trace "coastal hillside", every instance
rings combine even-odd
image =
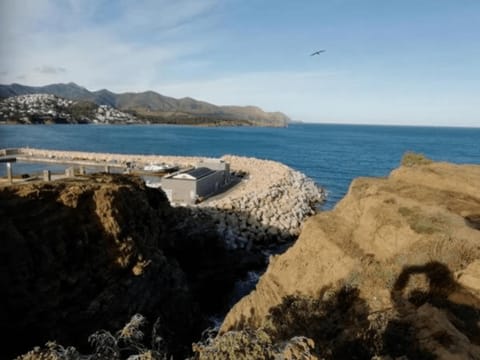
[[[162,95],[152,91],[137,93],[125,93],[117,94],[105,89],[97,91],[90,91],[74,83],[54,84],[38,87],[34,87],[17,84],[5,85],[0,85],[0,98],[6,98],[20,95],[37,94],[41,93],[55,95],[70,100],[91,102],[100,105],[107,105],[111,107],[134,115],[142,121],[154,123],[185,124],[196,125],[236,125],[285,127],[290,119],[285,114],[278,112],[266,112],[257,107],[251,106],[219,106],[189,98],[176,99]]]
[[[21,95],[7,98],[0,101],[0,124],[87,124],[91,123],[100,124],[135,124],[142,123],[142,121],[130,114],[115,109],[108,105],[98,105],[90,101],[76,100],[70,100],[50,94],[32,94],[30,95]]]
[[[231,310],[222,324],[221,335],[197,347],[200,359],[222,358],[226,353],[225,344],[250,344],[247,358],[270,358],[272,348],[291,339],[300,339],[295,348],[307,359],[369,359],[375,356],[400,357],[405,356],[410,359],[480,359],[480,194],[480,166],[434,163],[420,156],[407,154],[401,167],[393,171],[388,178],[360,178],[353,181],[345,198],[331,211],[321,213],[307,220],[296,243],[284,254],[271,257],[269,266],[252,293],[240,300]],[[251,345],[263,341],[263,351]]]

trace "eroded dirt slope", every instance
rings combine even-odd
[[[293,336],[307,336],[315,341],[310,358],[349,358],[355,354],[356,358],[370,358],[377,355],[401,356],[406,355],[410,358],[480,358],[480,166],[432,163],[400,168],[392,172],[388,178],[361,178],[353,181],[347,195],[332,211],[321,213],[308,220],[294,246],[285,253],[271,258],[271,263],[254,291],[234,306],[223,323],[221,333],[249,328],[264,328],[274,341],[284,341]]]

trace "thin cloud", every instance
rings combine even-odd
[[[34,68],[34,70],[40,73],[45,74],[58,74],[65,73],[67,72],[66,68],[62,67],[57,67],[45,65],[43,66]]]
[[[139,31],[148,28],[159,30],[171,29],[187,23],[191,23],[195,18],[204,16],[206,14],[219,4],[219,0],[182,0],[178,1],[156,0],[144,0],[134,6],[130,0],[120,0],[119,5],[122,22],[127,22],[134,30]]]
[[[213,8],[219,4],[220,0],[198,0],[160,1],[146,0],[133,2],[125,0],[112,2],[103,0],[70,0],[66,1],[50,0],[39,0],[41,7],[32,0],[5,0],[2,4],[0,17],[2,29],[0,51],[11,55],[0,59],[1,81],[8,82],[23,74],[27,75],[25,79],[30,85],[41,85],[54,82],[74,81],[90,88],[101,88],[108,87],[115,91],[138,91],[153,87],[164,79],[169,69],[181,66],[194,68],[197,56],[199,64],[205,61],[196,55],[208,50],[215,36],[209,29],[212,25],[204,19],[213,17]],[[30,3],[36,11],[28,10]]]

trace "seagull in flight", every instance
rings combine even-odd
[[[319,50],[311,54],[310,56],[319,55],[320,55],[320,53],[327,51],[323,49],[321,50]]]

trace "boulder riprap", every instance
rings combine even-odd
[[[269,244],[293,239],[299,234],[304,220],[315,213],[316,206],[325,199],[325,191],[303,174],[277,162],[252,158],[232,156],[226,156],[222,159],[231,164],[233,171],[244,172],[249,175],[243,183],[225,196],[199,204],[197,210],[209,213],[216,221],[218,230],[222,235],[230,248],[247,248],[261,244]]]

